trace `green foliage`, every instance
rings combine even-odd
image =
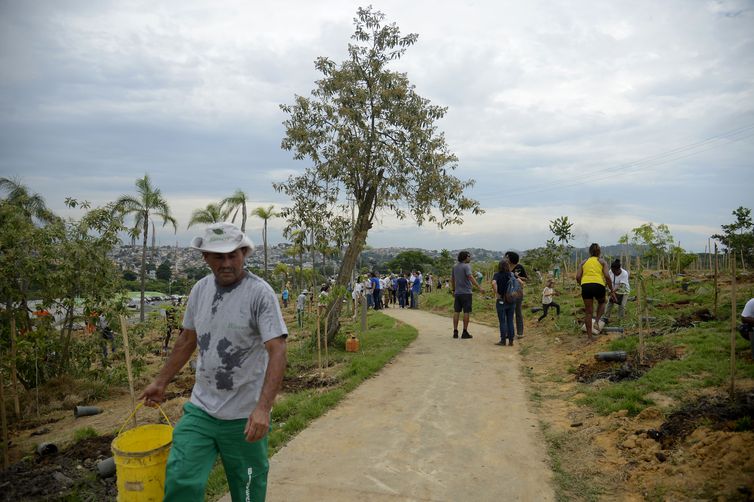
[[[725,248],[725,252],[735,251],[747,264],[754,265],[754,225],[751,214],[751,209],[741,206],[731,213],[736,219],[733,223],[721,225],[724,233],[712,235],[712,238],[719,240]]]
[[[84,428],[77,429],[74,431],[73,438],[74,442],[78,442],[87,439],[97,437],[98,435],[97,431],[91,427],[86,427]]]
[[[294,201],[289,217],[289,230],[318,228],[306,222],[305,218],[332,227],[336,217],[344,217],[347,210],[338,203],[345,196],[355,200],[354,224],[338,276],[338,283],[345,286],[350,277],[376,215],[388,212],[401,220],[412,215],[419,226],[428,221],[439,226],[462,223],[464,212],[482,213],[478,202],[465,196],[463,192],[474,184],[473,180],[463,181],[450,174],[456,167],[457,158],[450,150],[436,124],[445,114],[446,109],[432,104],[417,94],[406,74],[389,68],[419,39],[417,34],[402,36],[396,24],[384,24],[385,15],[369,7],[358,9],[347,57],[340,65],[326,57],[317,58],[314,65],[322,75],[310,97],[296,96],[293,105],[280,105],[287,117],[282,147],[293,152],[295,159],[309,159],[313,165],[300,176],[289,178],[287,182],[274,185],[277,190],[287,193]]]
[[[439,256],[434,260],[434,265],[432,269],[433,273],[439,276],[449,276],[454,265],[457,259],[451,255],[450,251],[446,249],[442,249]]]
[[[222,212],[220,204],[210,203],[203,209],[197,209],[192,212],[190,219],[187,225],[187,229],[196,224],[210,224],[217,223],[222,221]]]
[[[167,281],[171,280],[172,274],[172,265],[168,260],[164,260],[157,268],[155,274],[156,278],[160,280]]]
[[[645,250],[644,257],[649,263],[653,261],[660,267],[662,262],[666,257],[674,240],[669,228],[666,224],[660,224],[656,226],[652,223],[646,223],[636,228],[632,229],[630,238],[627,234],[618,241],[622,244],[630,243],[636,246],[643,246]]]
[[[396,273],[407,272],[418,270],[424,272],[431,269],[434,263],[432,258],[421,251],[417,250],[407,250],[399,253],[391,260],[386,263],[385,266],[389,270]]]
[[[133,216],[134,224],[130,232],[134,239],[140,235],[143,235],[140,278],[141,282],[141,291],[145,291],[146,273],[146,253],[150,218],[162,218],[163,225],[170,223],[176,231],[177,225],[176,221],[170,213],[170,209],[159,188],[153,186],[149,177],[146,173],[144,177],[136,180],[137,196],[123,195],[114,203],[111,210],[112,214],[122,219],[129,215]],[[145,311],[142,303],[140,310],[140,320],[144,321]]]

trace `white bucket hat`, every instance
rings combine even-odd
[[[229,253],[243,247],[248,247],[245,257],[250,255],[254,247],[252,242],[239,228],[232,224],[223,222],[211,224],[206,228],[203,236],[199,236],[192,239],[190,247],[203,252],[218,253]]]

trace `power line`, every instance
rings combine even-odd
[[[578,175],[583,178],[587,178],[591,181],[599,181],[616,176],[623,176],[638,171],[691,157],[722,146],[749,138],[754,136],[754,124],[749,124],[744,126],[715,135],[696,142],[674,148],[666,151],[651,155],[635,161],[585,172]],[[576,186],[581,186],[585,183],[582,179],[577,181],[551,182],[546,186],[526,188],[512,192],[516,195],[526,195],[539,193]]]

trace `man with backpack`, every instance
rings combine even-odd
[[[451,291],[454,295],[453,336],[453,338],[458,338],[458,324],[461,311],[463,311],[463,331],[461,337],[463,339],[469,339],[473,337],[468,331],[468,326],[472,309],[472,286],[475,286],[481,293],[481,287],[477,282],[473,275],[471,267],[469,263],[471,260],[471,254],[467,251],[461,251],[458,255],[458,263],[453,267],[451,277]]]

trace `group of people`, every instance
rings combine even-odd
[[[499,322],[500,338],[498,345],[513,345],[514,336],[524,337],[524,323],[522,307],[523,295],[519,294],[514,298],[506,293],[511,286],[521,292],[528,278],[525,268],[519,262],[519,255],[512,251],[507,251],[498,265],[498,269],[491,281],[492,292],[495,299],[495,304]],[[460,251],[457,257],[457,263],[453,266],[450,285],[451,291],[454,295],[453,314],[453,338],[469,339],[473,337],[468,330],[472,308],[472,297],[474,287],[482,293],[481,277],[473,274],[470,264],[472,257],[469,251]],[[462,315],[462,330],[459,336],[458,326]]]
[[[159,374],[140,396],[149,406],[164,402],[167,385],[198,349],[195,384],[189,401],[184,406],[184,412],[173,433],[173,443],[167,463],[164,501],[203,501],[207,479],[218,452],[221,456],[233,501],[265,499],[268,467],[267,442],[272,404],[281,387],[287,361],[286,340],[288,333],[277,296],[270,285],[245,269],[244,262],[254,248],[245,233],[230,223],[217,223],[208,226],[203,236],[194,238],[190,246],[201,252],[212,274],[196,282],[189,295],[179,334],[171,353]],[[590,256],[579,265],[576,276],[585,306],[587,335],[591,337],[593,328],[592,313],[597,302],[597,319],[610,315],[612,305],[618,305],[619,316],[623,316],[629,290],[628,275],[617,259],[610,265],[602,258],[599,245],[593,243],[589,249]],[[514,331],[520,339],[524,334],[521,292],[528,278],[517,253],[510,251],[504,255],[491,281],[500,327],[500,345],[513,345]],[[368,280],[360,281],[353,288],[353,298],[370,297],[375,310],[394,302],[402,307],[417,308],[423,279],[420,271],[381,277],[373,272]],[[469,339],[473,336],[468,331],[474,288],[482,293],[482,285],[470,267],[471,253],[460,251],[448,285],[454,296],[453,338]],[[742,312],[742,329],[754,339],[754,301],[752,297]],[[550,279],[542,292],[543,320],[551,307],[560,310],[554,300],[554,282]],[[303,290],[296,300],[296,312],[302,312],[309,291]],[[106,332],[106,320],[100,319],[102,332]],[[463,324],[459,335],[461,312]]]
[[[354,304],[354,312],[358,311],[358,306],[364,297],[367,302],[367,307],[378,311],[391,305],[406,308],[417,309],[419,305],[419,298],[423,290],[431,291],[432,275],[428,274],[426,281],[421,271],[415,271],[398,274],[389,274],[381,275],[376,272],[371,272],[367,278],[359,277],[353,286],[351,293]]]
[[[594,243],[589,248],[590,256],[579,264],[576,277],[581,288],[585,309],[585,329],[591,341],[593,334],[598,334],[604,324],[608,322],[613,308],[617,305],[619,318],[623,319],[630,289],[628,272],[622,267],[619,259],[614,260],[610,266],[601,256],[601,250],[598,244]],[[523,299],[523,289],[528,280],[528,275],[520,260],[519,254],[508,250],[499,264],[491,282],[499,324],[500,338],[496,345],[511,346],[515,337],[522,338],[524,334],[524,323],[522,307]],[[453,338],[459,338],[458,323],[463,312],[463,325],[460,338],[464,339],[473,338],[468,329],[469,320],[472,309],[472,296],[473,288],[482,289],[477,278],[473,275],[470,264],[471,254],[467,251],[461,251],[457,256],[458,261],[452,270],[451,289],[454,295]],[[537,319],[538,323],[546,318],[550,309],[555,309],[556,315],[560,315],[560,305],[554,301],[553,297],[558,294],[554,287],[554,280],[549,278],[542,292],[542,315]],[[596,318],[593,320],[594,306],[597,302]],[[519,292],[514,295],[511,291]]]

